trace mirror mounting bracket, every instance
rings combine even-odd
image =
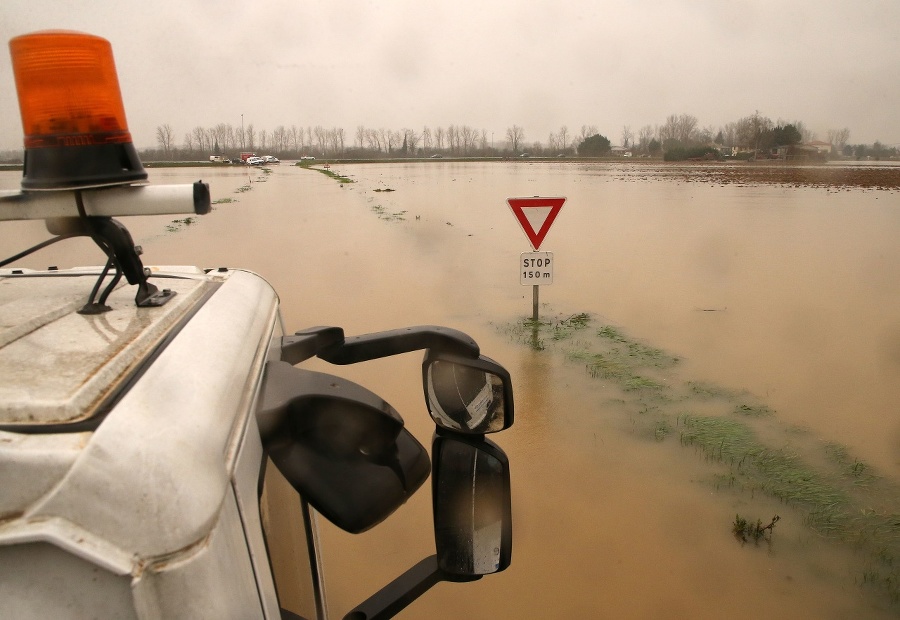
[[[460,576],[447,573],[439,568],[436,554],[423,559],[345,615],[343,620],[383,620],[393,617],[438,583],[442,581],[453,582],[469,582],[481,579],[482,575],[470,576]]]
[[[296,332],[294,336],[287,336],[282,339],[282,360],[294,365],[314,356],[336,365],[348,365],[424,349],[436,349],[469,358],[477,358],[481,352],[478,345],[469,335],[457,330],[439,326],[426,325],[385,331],[345,338],[342,327],[316,327]]]
[[[295,365],[317,355],[320,350],[344,341],[344,330],[339,327],[312,327],[297,332],[292,336],[282,337],[281,346],[282,361]]]

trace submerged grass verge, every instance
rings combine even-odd
[[[377,215],[379,219],[386,221],[393,222],[405,221],[407,211],[405,210],[397,212],[392,212],[388,211],[381,205],[374,205],[369,208]]]
[[[189,226],[197,221],[194,217],[188,217],[183,219],[174,219],[171,223],[166,225],[166,230],[169,232],[176,232],[185,226]]]
[[[588,313],[549,317],[537,321],[527,318],[500,328],[512,339],[544,354],[560,354],[567,362],[581,365],[588,376],[601,382],[603,391],[615,390],[615,397],[604,397],[631,416],[633,430],[659,443],[675,435],[683,446],[697,450],[716,470],[711,477],[716,488],[751,495],[763,494],[786,504],[800,515],[806,525],[817,534],[861,551],[868,566],[857,582],[880,593],[900,612],[900,490],[839,444],[824,444],[808,433],[779,424],[776,411],[746,391],[735,390],[700,381],[684,381],[675,372],[680,358],[629,336],[620,327],[599,323]],[[738,516],[731,531],[749,541],[770,537],[777,518],[767,525]]]
[[[311,163],[305,161],[303,162],[298,162],[296,165],[300,167],[319,172],[343,184],[355,183],[354,180],[346,176],[337,173],[328,168],[312,167]]]

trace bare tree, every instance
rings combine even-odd
[[[629,125],[623,126],[621,138],[622,138],[622,145],[624,148],[628,148],[631,146],[634,135]]]
[[[696,138],[701,144],[708,145],[713,143],[715,139],[716,135],[716,130],[712,125],[708,125],[696,132]]]
[[[235,150],[237,146],[237,138],[235,129],[231,124],[226,124],[225,133],[225,140],[226,148],[230,150]]]
[[[387,140],[388,152],[391,153],[402,143],[403,135],[400,131],[391,130],[387,130],[386,134],[387,136]]]
[[[418,147],[418,143],[420,139],[419,134],[415,130],[409,129],[405,130],[407,146],[408,153],[415,155]]]
[[[302,130],[297,127],[296,125],[292,125],[290,132],[290,141],[291,149],[294,151],[295,155],[299,153],[301,147],[302,139]]]
[[[319,153],[323,156],[325,155],[327,147],[327,132],[321,125],[317,125],[313,130],[315,136],[316,144]]]
[[[275,153],[277,153],[283,150],[284,138],[284,129],[283,125],[278,125],[269,135],[269,150]]]
[[[230,126],[224,123],[219,123],[209,131],[212,135],[212,143],[217,146],[220,151],[226,150],[229,146],[228,138]]]
[[[168,123],[157,127],[156,135],[158,144],[163,151],[166,159],[170,158],[174,140],[174,131]]]
[[[557,135],[554,131],[548,135],[548,145],[547,147],[549,151],[555,151],[559,150],[558,144],[557,139],[558,141]]]
[[[193,143],[193,137],[191,132],[186,132],[184,138],[184,147],[188,152],[192,152],[194,144]]]
[[[524,139],[524,132],[523,128],[517,125],[507,128],[506,135],[507,139],[513,152],[517,153]]]
[[[368,147],[372,150],[378,152],[382,151],[381,137],[381,133],[374,129],[370,129],[366,131],[366,138]]]
[[[668,140],[673,140],[685,145],[689,144],[695,141],[697,136],[696,132],[697,118],[687,114],[675,115],[668,116],[664,125],[659,128],[659,139],[664,145]]]
[[[844,148],[847,144],[849,142],[850,132],[849,128],[844,128],[836,131],[832,144],[837,148],[839,152],[842,152]]]
[[[761,116],[757,110],[753,115],[740,119],[737,123],[736,133],[738,142],[743,146],[751,147],[755,151],[759,150],[762,136],[774,126],[770,118]]]
[[[247,125],[245,132],[245,140],[246,148],[253,150],[255,147],[255,142],[256,136],[253,123]]]
[[[451,124],[447,127],[446,134],[448,146],[452,154],[458,151],[459,140],[458,139],[458,130],[456,126]]]
[[[649,142],[653,139],[654,133],[654,128],[650,125],[645,125],[638,131],[638,141],[639,148],[643,151],[649,151]]]
[[[206,150],[205,145],[206,147],[207,137],[206,131],[203,127],[197,126],[192,130],[193,145],[196,146],[197,150]]]
[[[345,141],[345,130],[341,127],[335,127],[327,132],[327,140],[331,147],[332,155],[339,155],[343,154]]]
[[[435,146],[438,150],[442,150],[444,147],[444,143],[445,133],[443,128],[439,126],[435,129],[434,136],[435,142]]]
[[[432,134],[430,129],[426,126],[425,126],[422,133],[423,147],[427,155],[428,149],[432,148]]]
[[[558,133],[558,148],[561,150],[566,150],[569,145],[569,135],[567,126],[563,125],[560,129]]]
[[[356,129],[356,142],[359,148],[362,149],[364,145],[364,141],[366,137],[366,128],[362,125],[358,125]]]
[[[463,154],[468,155],[471,150],[473,150],[477,139],[477,131],[465,124],[460,130],[460,134],[462,145]]]

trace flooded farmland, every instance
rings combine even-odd
[[[210,182],[215,211],[201,218],[147,217],[125,221],[148,263],[243,267],[261,273],[279,292],[287,330],[338,324],[350,335],[408,325],[441,324],[464,330],[511,372],[515,388],[516,424],[494,439],[509,455],[512,470],[514,533],[512,567],[473,584],[440,584],[406,610],[406,617],[533,618],[561,617],[668,618],[849,617],[890,618],[900,613],[900,180],[900,168],[878,166],[801,168],[516,162],[463,163],[449,162],[333,165],[345,181],[283,163],[266,171],[240,168],[150,169],[153,183]],[[386,522],[360,536],[347,535],[320,519],[329,610],[336,618],[433,550],[428,485]],[[315,366],[360,382],[396,407],[420,442],[429,446],[432,427],[422,402],[419,353],[348,367]],[[530,248],[505,198],[537,195],[568,197],[541,250],[555,253],[554,284],[540,288],[540,321],[531,321],[532,289],[519,284],[518,257]],[[88,240],[57,244],[17,263],[31,268],[99,263],[101,256]],[[0,247],[5,257],[48,237],[40,222],[5,222]],[[0,189],[18,188],[19,173],[0,173]]]

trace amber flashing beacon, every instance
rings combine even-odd
[[[57,190],[127,184],[145,181],[147,176],[134,147],[127,123],[110,42],[97,36],[71,31],[41,31],[13,38],[9,43],[23,126],[25,154],[22,186],[23,190]]]

